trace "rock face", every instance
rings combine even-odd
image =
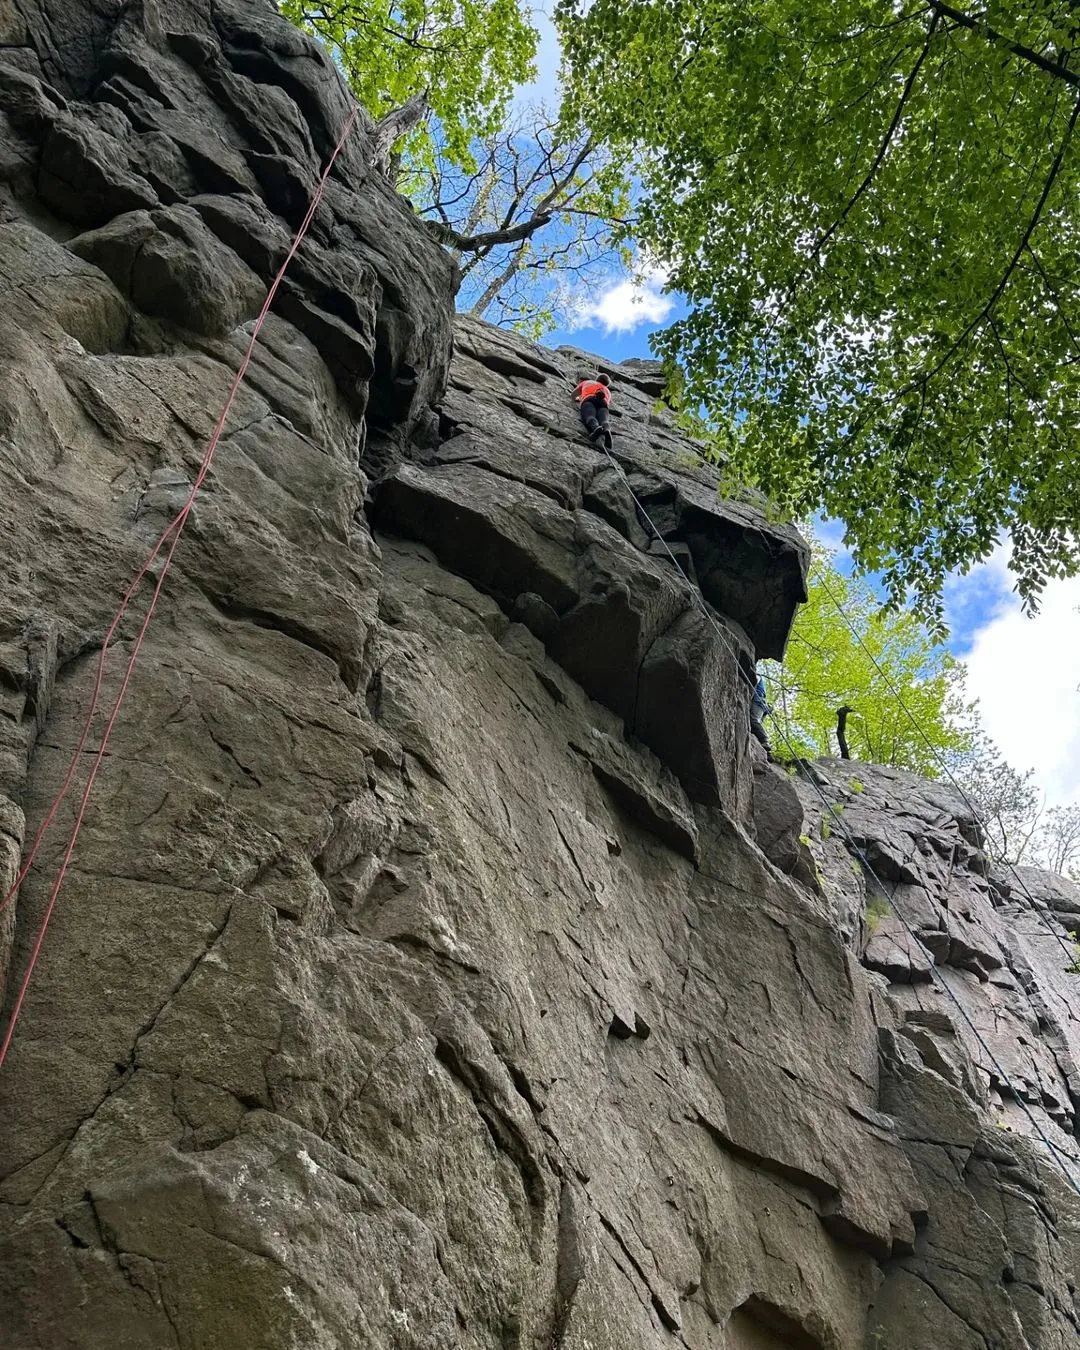
[[[890,769],[835,760],[817,765],[820,792],[800,781],[810,844],[822,871],[837,925],[863,950],[863,964],[889,982],[881,1025],[883,1107],[896,1119],[920,1185],[929,1200],[929,1218],[912,1251],[889,1264],[872,1312],[870,1344],[897,1349],[908,1346],[1074,1346],[1080,1343],[1075,1292],[1080,1213],[1073,1187],[1080,1184],[1077,1113],[1080,1102],[1080,987],[1072,930],[1080,925],[1080,886],[1027,867],[1006,872],[989,865],[970,808],[952,789]]]
[[[759,759],[748,735],[746,678],[757,655],[779,656],[803,585],[805,546],[747,501],[725,502],[659,400],[663,383],[649,362],[613,367],[617,467],[581,440],[569,394],[584,354],[545,351],[464,319],[452,330],[453,267],[368,164],[369,124],[361,117],[275,305],[161,594],[0,1077],[0,1324],[5,1350],[287,1350],[316,1347],[803,1350],[1057,1350],[1079,1344],[1074,1296],[1080,1206],[963,1025],[885,918],[868,933],[865,885],[799,785]],[[76,751],[109,618],[145,553],[183,503],[263,296],[349,110],[332,64],[261,2],[0,3],[0,877],[7,889]],[[836,780],[854,828],[964,1007],[1071,1161],[1076,1079],[1065,962],[1028,924],[1030,909],[986,868],[971,822],[941,789],[864,770],[864,793]],[[9,1017],[75,816],[68,799],[0,932]],[[101,702],[112,705],[150,597],[145,584],[110,653]],[[1080,898],[1035,876],[1027,884],[1050,917],[1080,912]]]

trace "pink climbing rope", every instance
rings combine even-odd
[[[109,647],[137,589],[168,542],[168,547],[146,614],[134,644],[78,806],[74,826],[51,890],[0,1048],[0,1068],[5,1061],[14,1032],[77,841],[90,795],[126,694],[131,675],[156,608],[172,559],[197,495],[209,471],[227,419],[253,355],[257,340],[287,269],[309,229],[321,201],[332,168],[354,126],[358,113],[354,106],[324,168],[307,211],[272,282],[252,330],[248,344],[208,443],[185,503],[157,541],[129,585],[110,624],[100,652],[89,710],[62,784],[47,811],[16,880],[0,901],[0,912],[14,900],[37,857],[43,841],[73,781],[90,732],[102,688]]]

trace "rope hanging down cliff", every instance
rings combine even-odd
[[[990,1047],[937,967],[934,957],[898,909],[896,915],[914,944],[926,955],[931,976],[950,999],[998,1075],[1000,1081],[1021,1108],[1035,1133],[1044,1145],[1074,1191],[1080,1196],[1080,1185],[1061,1152],[1051,1141],[1014,1085]],[[739,654],[730,636],[716,620],[699,589],[687,579],[676,557],[636,494],[622,465],[605,445],[600,447],[623,480],[636,507],[662,545],[694,600],[732,656],[736,669],[752,694],[755,687],[754,681],[739,659]],[[820,785],[811,777],[809,781],[821,801],[829,823],[845,837],[845,842],[864,870],[885,895],[889,892],[846,826],[841,815],[833,810]],[[778,734],[794,760],[799,758],[785,732],[780,728]]]
[[[139,654],[180,539],[198,493],[212,465],[213,458],[238,391],[252,359],[258,338],[288,267],[306,235],[324,195],[327,179],[358,118],[359,108],[354,106],[320,177],[306,213],[271,284],[253,326],[247,346],[205,450],[195,478],[185,502],[147,556],[125,593],[107,630],[99,656],[89,710],[60,789],[52,801],[14,883],[0,901],[0,912],[14,901],[71,786],[90,733],[102,688],[108,650],[139,586],[168,544],[147,611],[134,643],[120,685],[78,805],[75,822],[41,919],[0,1048],[0,1067],[4,1064],[33,973],[73,854],[88,803]]]

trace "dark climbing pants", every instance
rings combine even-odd
[[[755,698],[751,705],[749,723],[751,735],[763,746],[769,759],[772,760],[772,752],[770,743],[762,721],[762,712],[768,710]]]
[[[591,398],[583,400],[580,406],[580,414],[581,420],[590,439],[594,441],[598,440],[601,433],[607,431],[609,416],[608,408],[601,395],[596,395]]]

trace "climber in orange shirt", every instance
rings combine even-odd
[[[573,396],[580,407],[580,417],[590,441],[598,445],[602,442],[610,450],[612,446],[612,438],[608,423],[611,396],[609,376],[601,373],[592,378],[585,376],[579,379]]]

